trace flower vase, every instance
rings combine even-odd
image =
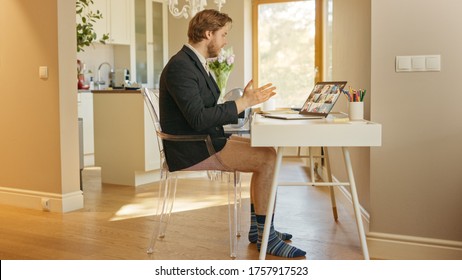
[[[218,102],[219,103],[224,103],[224,97],[226,94],[226,87],[230,72],[224,73],[226,72],[223,72],[219,74],[221,75],[217,75],[216,80],[218,86],[220,90],[220,96]]]
[[[78,81],[77,83],[78,89],[89,89],[89,85],[86,85],[85,83],[85,79],[84,74],[78,74]]]

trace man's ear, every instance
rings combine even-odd
[[[206,39],[211,39],[213,35],[213,31],[208,30],[206,31],[205,32]]]

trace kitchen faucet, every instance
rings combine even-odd
[[[104,62],[100,64],[98,68],[98,79],[95,83],[98,87],[98,89],[101,89],[101,85],[104,85],[105,83],[105,81],[101,79],[101,69],[103,65],[105,65],[109,66],[110,70],[109,75],[109,86],[112,86],[112,78],[114,70],[113,69],[111,65],[107,62]]]

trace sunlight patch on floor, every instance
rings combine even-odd
[[[181,194],[177,194],[172,212],[172,213],[176,213],[203,209],[220,206],[224,206],[228,204],[228,194],[226,188],[218,193],[211,194],[209,195],[187,196],[182,197]],[[109,219],[109,221],[117,221],[156,215],[158,203],[157,198],[148,197],[144,194],[139,194],[132,202],[132,203],[121,206],[119,210],[115,212],[114,216]],[[248,191],[243,188],[242,190],[241,199],[248,199],[250,196]]]

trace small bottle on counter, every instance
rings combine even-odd
[[[90,90],[94,90],[94,84],[93,77],[90,77],[90,81],[89,88]]]

